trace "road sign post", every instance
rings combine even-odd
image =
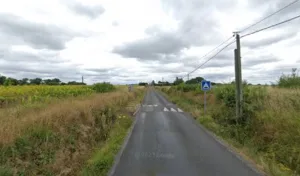
[[[204,116],[206,112],[206,92],[210,90],[211,88],[211,82],[209,81],[203,80],[201,83],[201,88],[203,92],[204,90]]]

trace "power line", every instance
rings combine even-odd
[[[203,66],[208,62],[214,58],[225,49],[231,45],[232,44],[236,42],[234,41],[231,42],[218,51],[217,53],[212,56],[207,60],[199,66],[192,71],[187,74],[188,75],[196,71]]]
[[[204,58],[211,53],[221,46],[227,42],[234,37],[232,36],[230,37],[217,46],[215,48],[211,50],[207,53],[198,59],[203,59]],[[193,63],[194,63],[194,62],[193,61]]]
[[[299,1],[300,0],[296,0],[288,4],[280,9],[279,9],[273,13],[269,15],[255,23],[251,25],[240,31],[241,32],[243,32],[252,27],[258,24],[272,16],[278,13],[292,5]]]
[[[263,31],[267,29],[272,28],[274,27],[285,23],[296,19],[299,18],[300,18],[300,15],[294,17],[283,21],[269,26],[255,31],[244,35],[240,37],[242,38],[256,33]]]
[[[230,37],[217,46],[213,49],[211,50],[203,56],[200,58],[198,59],[203,59],[204,58],[211,53],[221,46],[227,42],[234,37],[232,36]],[[190,74],[192,73],[188,73],[188,74],[182,77],[183,78],[189,75]],[[194,61],[193,63],[195,63]]]

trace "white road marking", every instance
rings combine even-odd
[[[178,109],[178,112],[183,112],[180,108],[176,108]]]
[[[157,104],[151,105],[145,105],[145,104],[141,106],[146,107],[153,107],[153,106],[157,107],[158,105]]]
[[[176,112],[177,112],[175,109],[171,108],[171,111]]]
[[[164,111],[169,111],[165,106]]]

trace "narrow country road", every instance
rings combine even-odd
[[[111,170],[110,175],[119,176],[258,176],[259,174],[253,170],[247,165],[230,152],[210,135],[192,119],[187,116],[184,112],[168,101],[160,94],[150,87],[146,95],[141,108],[136,117],[137,119],[130,137],[119,159]]]

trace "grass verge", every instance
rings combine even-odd
[[[120,120],[116,123],[110,133],[108,140],[102,145],[100,149],[97,149],[95,153],[90,160],[88,160],[87,164],[84,168],[81,173],[82,176],[102,176],[107,175],[107,173],[112,166],[113,164],[115,155],[117,154],[121,147],[127,134],[128,130],[131,126],[133,119],[130,117],[123,116],[119,116]]]

